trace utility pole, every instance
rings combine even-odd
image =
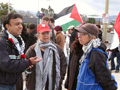
[[[108,15],[109,2],[109,0],[105,0],[105,11],[103,21],[103,42],[107,41],[106,40],[107,32],[108,20],[109,20]]]

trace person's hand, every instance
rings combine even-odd
[[[39,58],[37,56],[29,58],[30,61],[32,65],[37,63],[43,59],[41,58]]]
[[[31,69],[33,66],[34,65],[30,65],[27,69]]]

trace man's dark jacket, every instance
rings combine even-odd
[[[29,61],[26,59],[10,59],[9,55],[13,55],[18,56],[19,54],[17,49],[15,45],[9,40],[8,39],[8,35],[5,30],[1,32],[0,37],[0,85],[12,85],[16,84],[17,80],[18,80],[19,76],[29,65]]]

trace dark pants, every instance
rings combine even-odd
[[[120,52],[112,52],[110,59],[111,59],[111,69],[115,69],[119,71],[120,61]],[[114,58],[117,57],[117,64],[115,68]]]
[[[16,89],[15,85],[0,85],[0,90],[16,90]]]

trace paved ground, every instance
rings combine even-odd
[[[120,90],[120,71],[119,73],[115,73],[115,71],[112,71],[112,75],[114,75],[116,80],[118,84],[118,90]],[[113,35],[113,33],[107,33],[107,41],[109,41],[108,46],[109,48],[110,46]],[[63,88],[62,90],[68,90],[64,88],[64,80],[63,82],[63,86],[62,84]],[[109,67],[110,69],[110,61],[108,61]],[[25,89],[25,85],[24,83],[24,87]],[[115,60],[116,62],[116,57]]]

